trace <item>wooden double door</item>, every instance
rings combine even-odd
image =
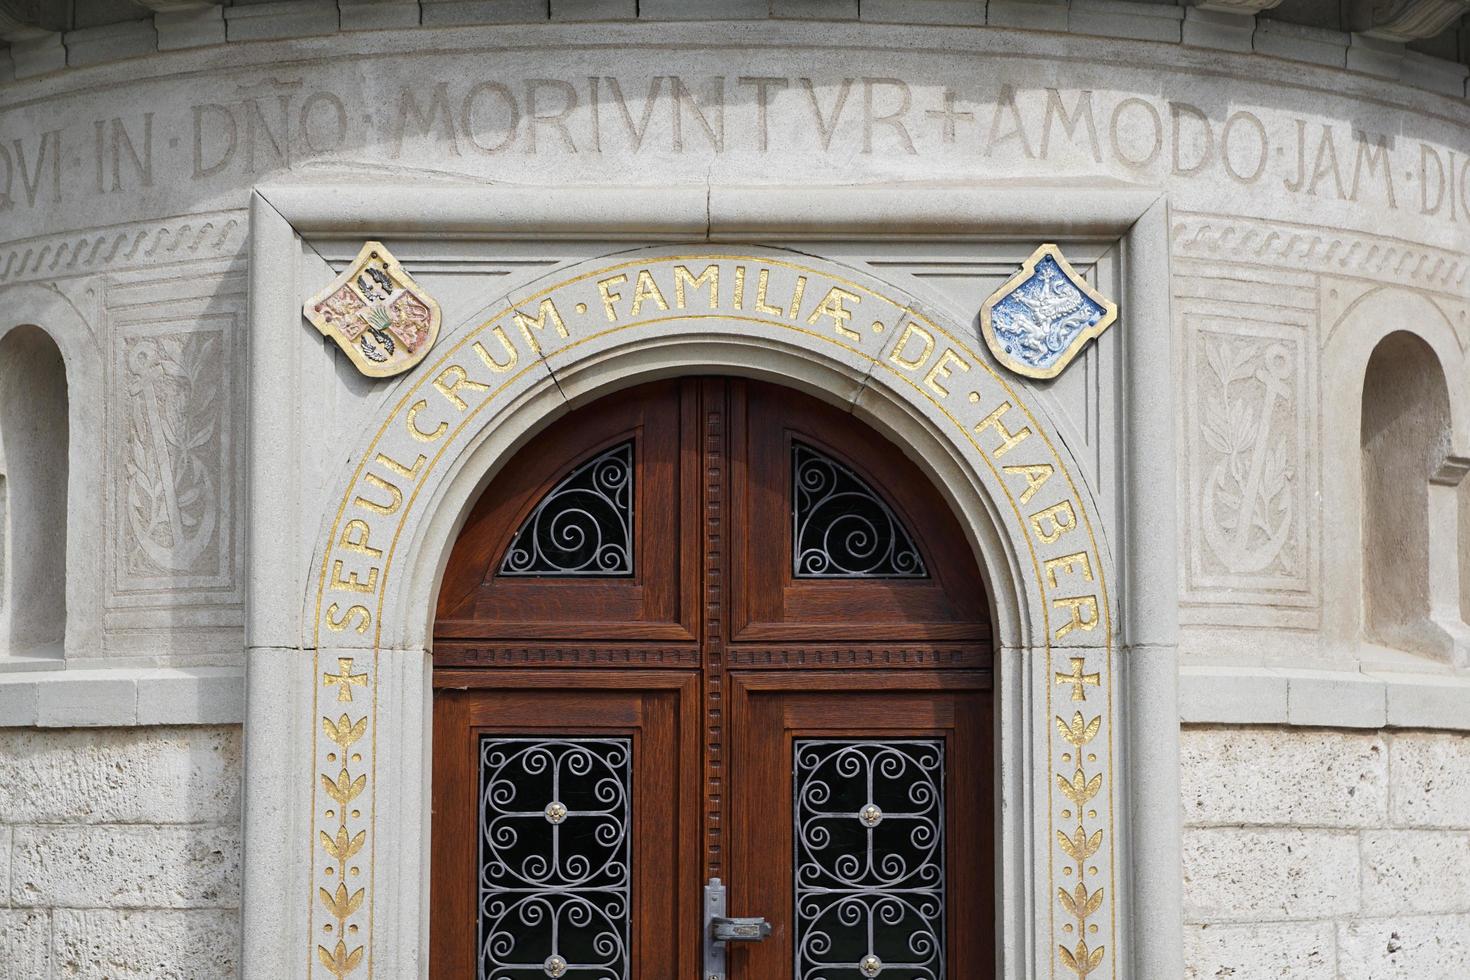
[[[431,967],[433,980],[711,980],[960,980],[994,975],[991,651],[986,590],[954,514],[912,461],[850,414],[789,389],[751,381],[704,377],[662,381],[626,390],[575,411],[532,438],[491,482],[469,517],[446,568],[435,625]]]

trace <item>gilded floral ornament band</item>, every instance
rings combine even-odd
[[[314,915],[316,959],[331,977],[341,980],[357,975],[366,958],[368,937],[361,921],[369,888],[364,882],[363,853],[369,842],[369,822],[362,798],[368,787],[368,764],[363,752],[371,718],[358,699],[369,685],[369,673],[358,667],[357,657],[336,657],[334,669],[317,670],[330,705],[340,706],[339,714],[319,712],[323,750],[319,750],[320,770],[314,794],[317,800],[314,846],[318,853],[314,886],[317,909],[323,916]]]
[[[1045,379],[1057,377],[1093,338],[1098,336],[1117,319],[1118,306],[1095,290],[1069,263],[1055,244],[1042,244],[1017,273],[985,301],[981,311],[981,331],[992,353],[1007,369],[1028,378]]]
[[[410,276],[381,242],[367,241],[350,266],[327,287],[303,305],[303,314],[321,333],[335,341],[362,374],[372,377],[390,377],[411,369],[425,358],[437,339],[442,315],[437,302]]]

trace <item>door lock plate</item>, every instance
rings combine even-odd
[[[726,980],[726,945],[731,942],[758,942],[769,936],[772,930],[770,923],[762,917],[730,917],[726,915],[727,892],[720,878],[711,878],[704,889],[704,950],[702,980]]]

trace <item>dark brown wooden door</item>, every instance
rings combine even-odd
[[[847,412],[786,388],[737,379],[693,378],[642,384],[579,409],[540,433],[495,476],[469,517],[444,572],[435,627],[431,975],[437,980],[628,977],[651,980],[703,977],[703,884],[712,877],[727,882],[730,915],[765,916],[774,930],[761,944],[728,944],[729,980],[785,980],[798,977],[989,978],[994,968],[991,658],[987,595],[961,526],[917,465]]]

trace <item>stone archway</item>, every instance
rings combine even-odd
[[[1036,768],[1018,781],[1002,811],[1020,818],[1002,836],[1019,842],[1028,818],[1046,826],[1003,900],[1067,895],[1048,917],[1054,932],[1042,962],[1069,972],[1094,972],[1115,950],[1116,893],[1112,698],[1114,613],[1106,575],[1109,565],[1088,492],[1045,416],[959,331],[926,312],[918,301],[839,265],[775,250],[696,248],[639,251],[574,266],[466,324],[406,383],[365,439],[320,537],[318,574],[307,598],[303,647],[315,650],[314,714],[321,718],[311,782],[314,835],[310,951],[325,976],[351,976],[377,938],[365,934],[405,883],[423,875],[402,852],[419,827],[384,812],[406,798],[407,775],[384,761],[423,741],[422,676],[430,600],[459,520],[507,451],[572,402],[660,373],[718,370],[785,379],[849,405],[915,453],[966,517],[977,554],[1002,601],[996,612],[1001,648],[1014,654],[1011,680],[1036,693],[1002,737]],[[1017,795],[1027,783],[1048,790],[1024,807]]]

